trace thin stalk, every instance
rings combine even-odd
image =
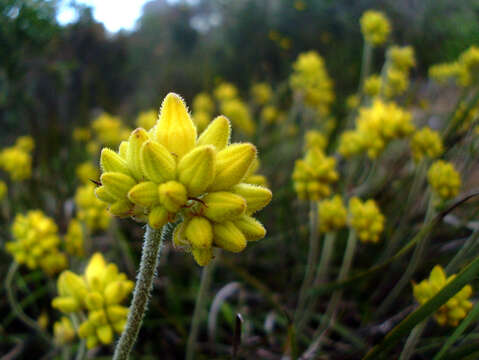
[[[310,202],[309,222],[310,226],[309,249],[307,263],[304,277],[303,282],[300,289],[298,303],[297,308],[295,314],[295,324],[299,320],[306,303],[308,291],[312,283],[315,270],[319,253],[318,234],[318,204],[315,200]]]
[[[363,88],[363,87],[365,80],[369,75],[371,68],[373,49],[373,48],[369,42],[365,41],[364,40],[363,51],[360,78],[359,83],[358,94],[362,94]]]
[[[203,268],[201,278],[200,288],[196,299],[194,311],[193,315],[189,334],[187,342],[186,353],[185,360],[193,360],[195,353],[196,341],[198,336],[199,328],[202,318],[203,311],[204,311],[208,294],[212,280],[214,271],[219,253],[216,254],[215,258],[208,265]]]
[[[449,263],[445,269],[446,273],[451,273],[455,271],[460,264],[462,260],[472,253],[476,253],[474,251],[478,241],[479,237],[479,230],[475,230],[473,233],[465,243],[461,249],[460,249]]]
[[[155,272],[158,265],[162,245],[169,232],[169,226],[165,225],[161,231],[153,229],[147,224],[143,245],[141,261],[134,292],[128,315],[126,326],[116,346],[113,358],[113,360],[127,360],[132,349],[136,341],[146,310],[153,285],[153,280],[155,276]]]
[[[405,345],[402,352],[401,352],[399,360],[409,360],[414,353],[414,350],[427,324],[427,320],[426,320],[421,323],[415,326],[408,337]]]
[[[37,332],[43,340],[44,340],[48,343],[52,344],[51,340],[40,327],[37,322],[26,315],[23,311],[21,307],[16,300],[12,286],[13,280],[17,271],[19,267],[18,263],[14,261],[10,266],[5,280],[5,285],[7,294],[7,298],[10,305],[12,309],[15,314],[23,323]]]

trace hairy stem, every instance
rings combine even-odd
[[[113,358],[113,360],[127,360],[132,349],[136,341],[148,303],[152,287],[156,269],[159,261],[159,257],[163,241],[169,231],[169,226],[165,225],[161,231],[153,229],[147,224],[143,245],[141,261],[134,292],[132,302],[130,306],[126,326],[116,346]]]

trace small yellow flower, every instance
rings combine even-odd
[[[260,116],[262,121],[267,124],[271,124],[279,122],[280,118],[280,115],[278,110],[275,106],[271,105],[265,105],[261,111],[261,115]]]
[[[248,107],[242,100],[238,99],[233,99],[222,102],[221,107],[221,112],[231,121],[234,126],[238,128],[243,132],[248,135],[253,135],[255,131],[256,126],[252,118],[250,111]]]
[[[385,95],[389,98],[403,94],[407,90],[409,86],[409,74],[408,72],[392,66],[387,69],[386,74]]]
[[[136,120],[136,124],[138,128],[139,127],[149,130],[154,126],[157,120],[158,116],[158,112],[153,109],[149,109],[151,110],[144,111],[139,114]]]
[[[324,134],[319,131],[315,130],[309,130],[305,135],[305,145],[304,147],[306,151],[313,148],[317,148],[323,151],[326,149],[327,144],[327,140]]]
[[[365,80],[364,84],[364,88],[363,90],[365,94],[372,97],[376,96],[380,93],[381,87],[381,78],[379,75],[375,74],[376,75],[372,75],[366,79]]]
[[[80,221],[76,219],[72,219],[68,226],[67,232],[64,238],[65,242],[65,249],[68,254],[76,256],[84,256],[84,246],[83,248],[84,240],[84,233]]]
[[[349,202],[349,224],[356,233],[360,241],[366,243],[370,242],[375,243],[379,242],[380,236],[384,229],[384,224],[385,218],[381,213],[375,201],[371,199],[363,202],[357,197],[352,197]]]
[[[389,21],[387,17],[381,12],[373,10],[369,10],[364,12],[360,19],[361,29],[363,35],[366,41],[373,46],[381,45],[385,43],[391,31],[391,26]]]
[[[75,331],[71,322],[69,318],[62,316],[60,320],[54,323],[53,327],[55,344],[61,345],[65,345],[70,343],[74,340],[75,336]]]
[[[447,325],[455,327],[459,324],[460,320],[464,319],[472,307],[472,303],[469,299],[472,295],[473,291],[471,285],[465,285],[461,290],[438,309],[434,316],[435,320],[442,326]],[[440,265],[436,265],[432,270],[428,279],[423,280],[418,284],[413,283],[413,294],[418,303],[422,305],[424,304],[437,294],[443,288],[454,279],[456,275],[452,275],[447,278],[443,269]]]
[[[96,137],[100,143],[109,146],[116,146],[123,140],[128,136],[129,131],[123,124],[120,118],[111,115],[106,113],[103,113],[94,120],[91,125]]]
[[[238,93],[238,91],[236,87],[232,84],[230,83],[224,82],[220,84],[215,88],[214,93],[215,98],[221,102],[229,100],[231,100],[237,97]]]
[[[193,102],[193,112],[195,113],[200,112],[208,114],[211,117],[214,111],[215,107],[213,100],[209,94],[205,93],[199,93],[194,97]]]
[[[428,171],[428,180],[430,185],[436,194],[443,200],[447,200],[456,197],[460,189],[461,185],[461,179],[459,174],[454,167],[452,163],[441,160],[436,160],[431,166]]]
[[[425,157],[432,159],[439,157],[444,151],[443,147],[443,143],[439,132],[435,131],[428,127],[425,127],[415,132],[411,139],[411,151],[415,162],[419,162]]]
[[[414,50],[413,46],[404,46],[402,47],[393,45],[388,49],[387,56],[392,66],[398,69],[406,72],[416,65]]]
[[[339,154],[346,158],[349,158],[360,153],[364,150],[363,138],[359,132],[354,130],[345,130],[340,136],[338,150]]]
[[[336,195],[330,199],[321,201],[318,206],[318,212],[319,230],[324,233],[336,231],[342,228],[346,225],[347,217],[347,211],[343,203],[343,201],[340,195]]]
[[[93,183],[88,183],[79,187],[78,186],[75,196],[75,203],[77,207],[77,216],[80,221],[84,223],[87,229],[92,232],[99,230],[104,230],[108,228],[111,218],[107,211],[107,205],[95,197],[95,187]]]
[[[15,147],[29,153],[35,148],[35,143],[32,137],[27,135],[28,136],[21,136],[17,138],[15,143]]]
[[[272,97],[273,93],[271,86],[267,83],[255,83],[251,88],[251,93],[252,97],[256,104],[260,105],[264,105],[269,102]]]
[[[1,169],[8,173],[12,181],[20,181],[25,180],[30,178],[32,173],[32,158],[29,152],[25,151],[18,147],[14,146],[12,147],[5,148],[0,151],[0,169]]]
[[[75,171],[77,176],[83,184],[86,184],[92,181],[98,181],[99,179],[99,173],[98,169],[90,162],[88,161],[78,165]]]

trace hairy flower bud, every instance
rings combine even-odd
[[[231,126],[229,120],[224,116],[219,116],[214,119],[206,129],[200,136],[198,140],[197,145],[213,145],[219,151],[224,149],[228,144],[230,136],[231,130]]]
[[[259,221],[252,217],[247,215],[243,215],[238,219],[233,221],[234,225],[241,231],[248,241],[256,241],[261,239],[265,237],[266,233],[266,229],[264,227]]]
[[[272,198],[272,192],[268,189],[264,187],[245,183],[240,183],[242,184],[235,185],[232,189],[233,192],[238,195],[245,199],[247,204],[247,213],[251,214],[262,209],[267,205],[268,205]]]
[[[137,180],[141,180],[143,177],[141,162],[140,157],[140,151],[142,146],[149,138],[148,134],[143,128],[138,128],[132,132],[129,138],[129,144],[126,159],[129,167],[133,175]]]
[[[130,176],[130,171],[126,162],[121,156],[109,148],[105,148],[101,150],[100,163],[101,168],[104,173],[109,172],[119,172]]]
[[[128,192],[136,183],[134,179],[130,176],[117,172],[108,172],[101,175],[100,180],[102,184],[108,192],[114,197],[119,200],[120,200],[126,197]]]
[[[242,215],[246,211],[247,204],[244,198],[238,195],[228,192],[212,192],[203,197],[204,206],[203,215],[215,222],[221,222],[234,219]]]
[[[185,231],[184,233],[186,238],[190,243],[194,249],[207,249],[211,248],[213,240],[213,231],[211,223],[206,219],[202,217],[193,217],[185,226]]]
[[[119,217],[125,217],[129,216],[132,210],[133,206],[130,201],[126,200],[119,200],[112,204],[109,208],[109,212],[113,215]]]
[[[174,181],[170,181],[160,185],[158,189],[160,202],[168,211],[173,212],[178,212],[180,208],[186,204],[187,200],[187,191],[184,185],[178,182]]]
[[[202,194],[210,186],[214,179],[215,171],[215,150],[213,146],[209,145],[205,145],[196,148],[183,157],[178,164],[178,178],[181,183],[184,184],[187,189],[190,196],[197,196]]]
[[[213,225],[214,243],[219,247],[227,251],[236,252],[234,253],[241,252],[246,247],[247,241],[245,237],[241,231],[231,221],[227,221],[222,223],[216,224]]]
[[[151,227],[155,229],[159,229],[165,225],[168,221],[168,211],[163,206],[159,205],[159,206],[154,207],[150,212],[148,216],[148,222]]]
[[[128,199],[135,204],[145,207],[145,208],[149,208],[157,204],[159,200],[158,187],[154,182],[148,181],[144,181],[146,182],[141,182],[130,189],[128,193]]]
[[[141,158],[142,170],[147,179],[157,183],[160,183],[174,179],[176,174],[176,160],[164,146],[156,142],[150,141],[146,141],[141,148]]]
[[[192,254],[195,260],[199,266],[207,266],[213,257],[213,252],[212,248],[205,249],[197,248],[193,248],[192,250]]]

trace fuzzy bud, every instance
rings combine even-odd
[[[214,179],[215,171],[215,150],[213,146],[209,145],[201,146],[194,149],[182,158],[178,165],[178,180],[185,185],[190,196],[197,196],[205,192],[206,189],[210,186]]]
[[[207,249],[211,248],[213,240],[213,231],[211,223],[206,219],[202,217],[194,217],[185,225],[185,236],[194,249]]]
[[[143,128],[138,128],[132,132],[129,139],[129,144],[127,154],[127,161],[128,165],[132,172],[134,176],[137,180],[141,180],[143,177],[141,162],[140,157],[140,151],[142,146],[149,138],[148,134]]]
[[[267,205],[268,205],[272,198],[272,192],[268,189],[264,187],[245,183],[241,183],[233,187],[232,191],[246,200],[247,206],[247,213],[251,214],[262,209]]]
[[[130,172],[126,161],[122,157],[112,150],[107,148],[103,148],[101,152],[100,161],[100,165],[103,173],[110,172],[119,172],[130,176]]]
[[[219,116],[213,120],[206,129],[200,136],[197,143],[198,146],[205,145],[212,145],[219,151],[224,149],[228,144],[230,136],[231,130],[231,126],[229,120],[224,116]]]
[[[229,192],[212,192],[203,197],[204,207],[203,215],[215,222],[221,222],[234,219],[240,216],[245,212],[247,204],[244,198]]]
[[[213,228],[214,240],[215,245],[225,250],[237,253],[243,251],[247,244],[247,240],[241,231],[231,221],[227,221],[219,224],[214,224]]]
[[[266,229],[264,227],[259,221],[252,217],[247,215],[243,215],[237,220],[233,221],[234,225],[242,232],[248,241],[256,241],[261,239],[265,237],[266,233]]]
[[[135,204],[139,205],[146,208],[149,208],[153,206],[158,203],[159,199],[158,192],[158,187],[154,182],[149,181],[147,182],[141,182],[130,189],[128,193],[128,199]]]
[[[213,257],[213,252],[212,248],[204,249],[193,248],[192,250],[192,254],[195,260],[199,266],[205,266],[209,264]]]
[[[100,179],[102,184],[108,192],[110,194],[114,197],[119,200],[125,198],[129,190],[136,184],[135,180],[131,177],[122,173],[116,172],[103,173]]]
[[[169,181],[169,182],[162,184],[158,187],[159,192],[159,196],[161,204],[169,211],[174,213],[178,212],[180,208],[186,204],[187,200],[187,191],[183,184],[175,181]]]
[[[146,141],[141,148],[141,161],[143,174],[150,180],[157,183],[160,183],[174,179],[176,174],[176,160],[166,147],[153,141]]]

